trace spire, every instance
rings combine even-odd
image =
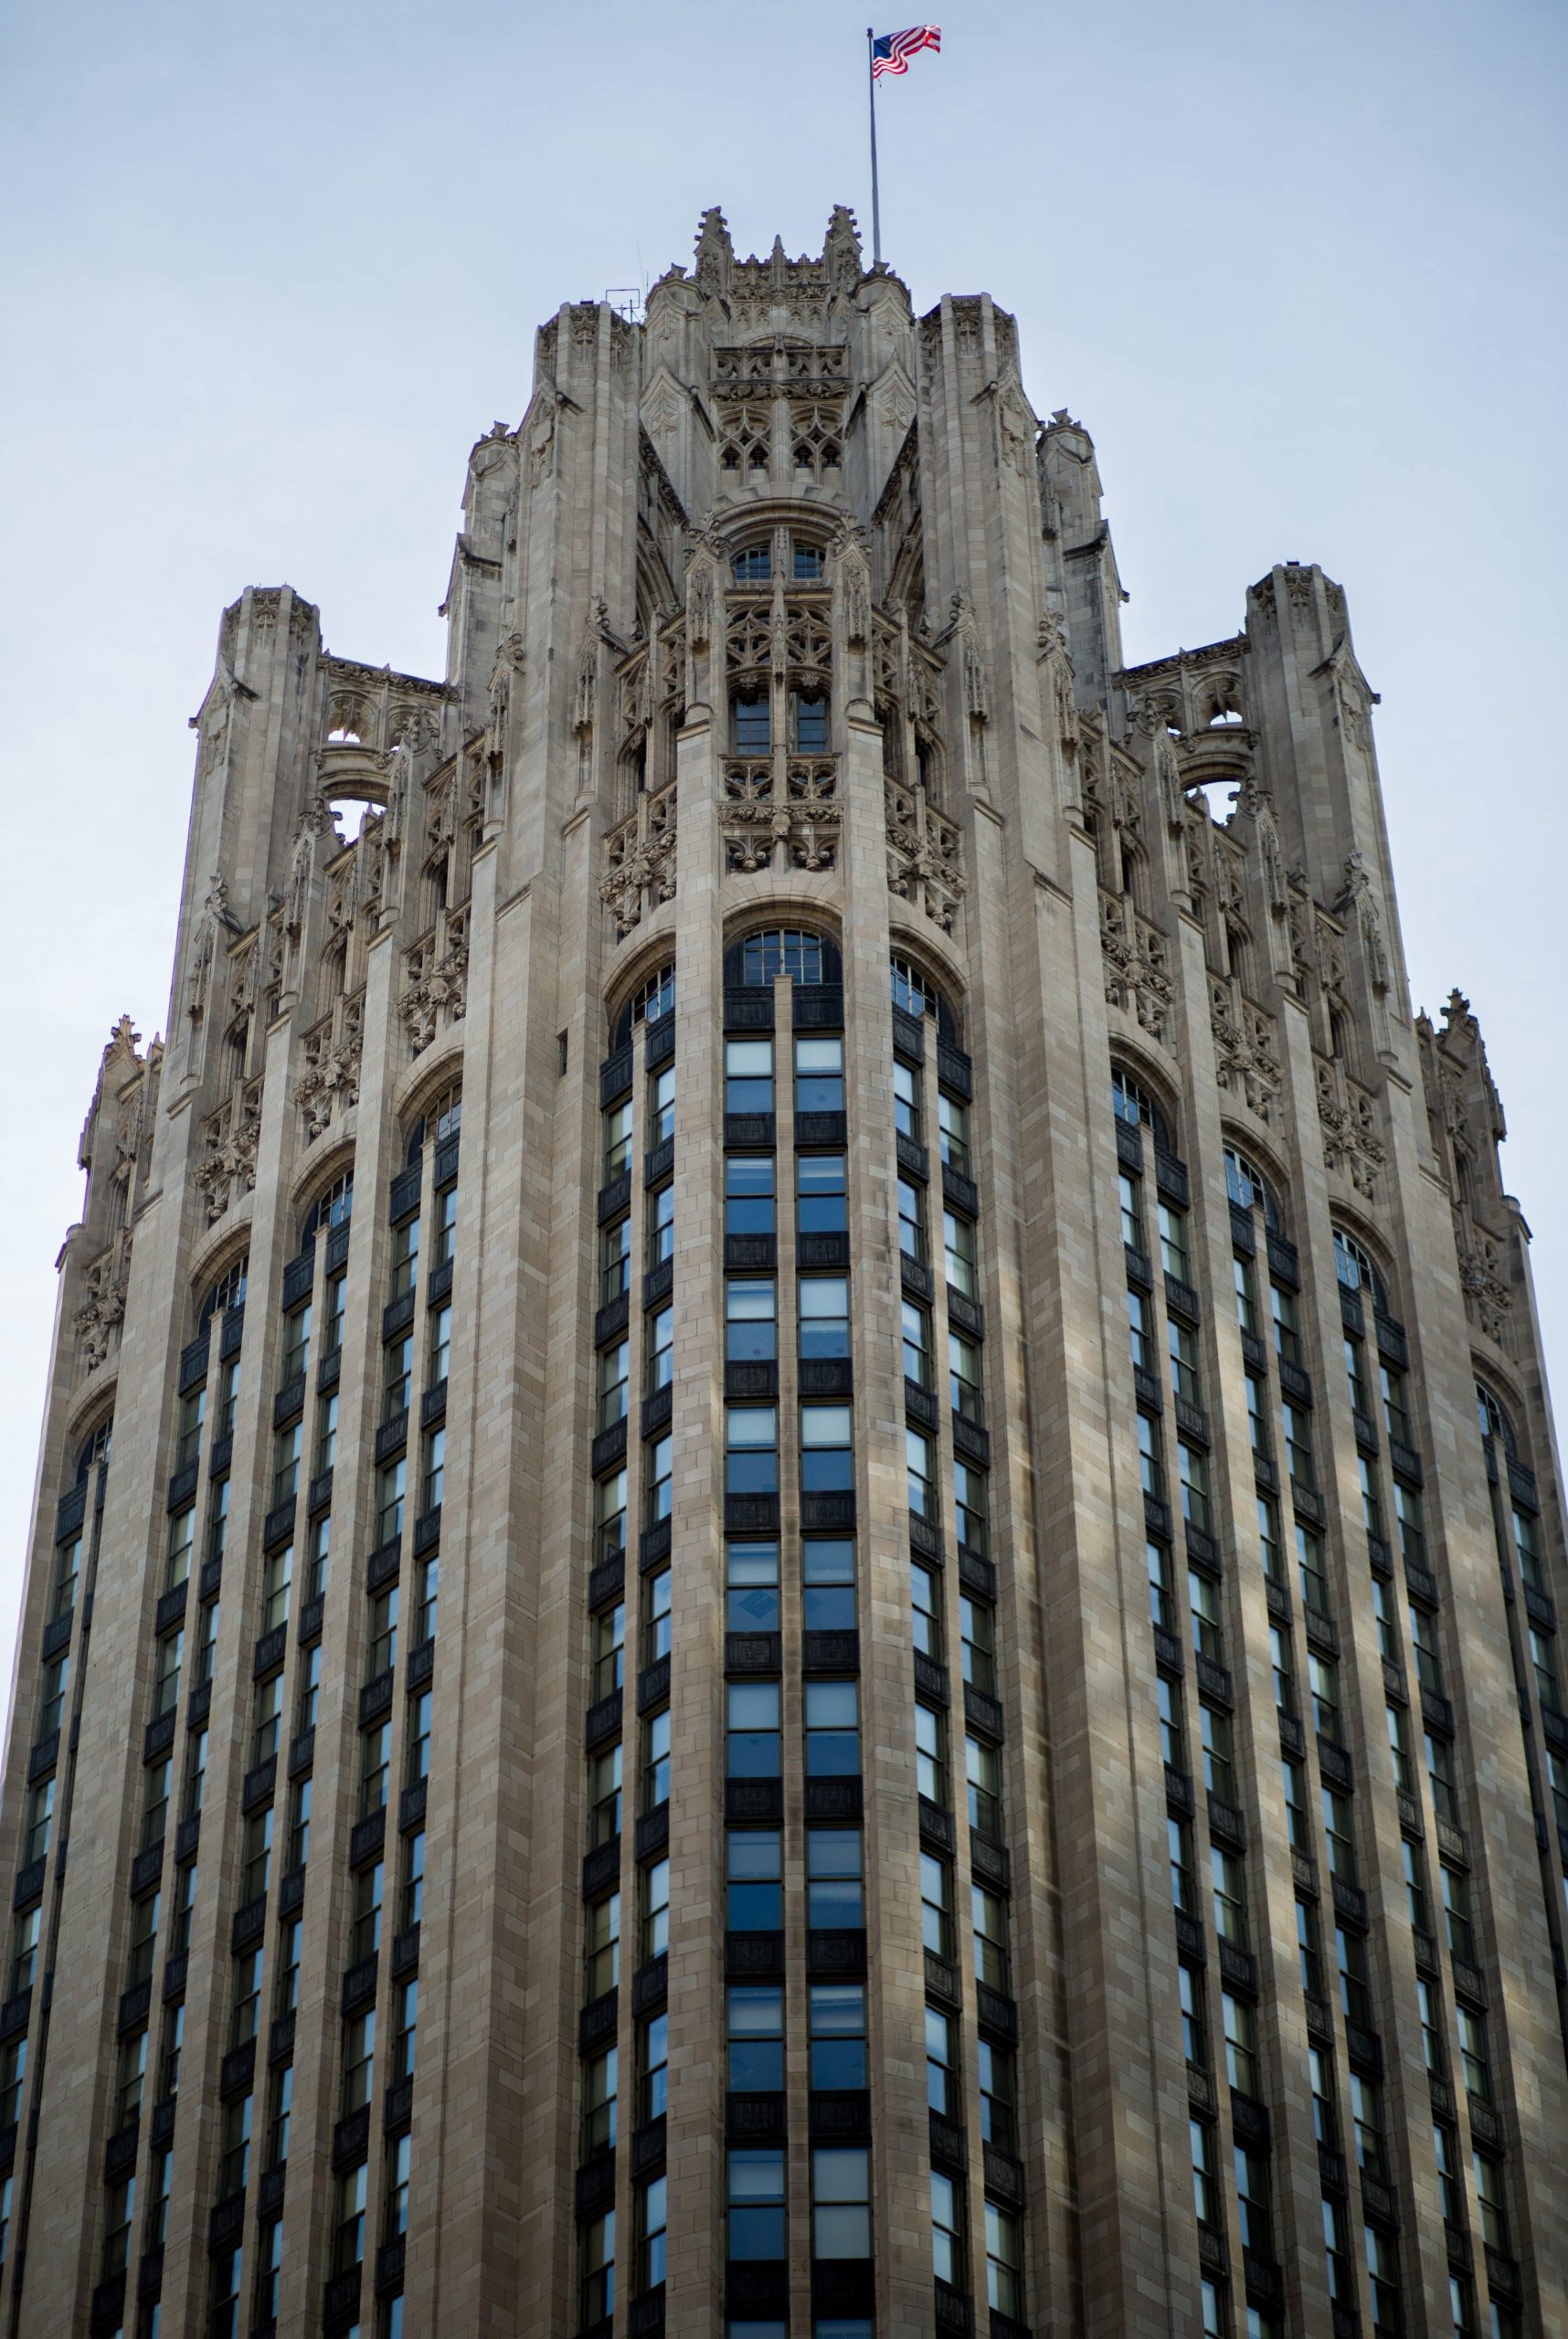
[[[853,292],[864,271],[861,242],[853,209],[841,204],[834,206],[830,217],[823,251],[824,272],[832,290]]]
[[[700,291],[706,293],[726,293],[729,290],[734,262],[734,251],[727,226],[721,208],[715,206],[705,211],[701,217],[695,248],[695,280]]]

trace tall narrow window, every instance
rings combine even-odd
[[[939,1152],[942,1162],[963,1175],[972,1174],[970,1110],[969,1104],[942,1089],[938,1095]]]
[[[929,2174],[933,2272],[936,2279],[956,2289],[962,2287],[965,2278],[965,2256],[962,2228],[963,2192],[959,2181],[933,2167]],[[933,2018],[927,2008],[927,2031]]]
[[[608,1108],[602,1116],[603,1134],[602,1181],[608,1184],[630,1168],[633,1149],[633,1107],[630,1097]]]
[[[847,1277],[810,1275],[800,1277],[798,1295],[800,1354],[802,1360],[844,1360],[850,1356],[849,1286]]]
[[[777,1357],[777,1286],[771,1279],[730,1277],[726,1284],[726,1356],[728,1362],[774,1361]]]
[[[863,2148],[818,2148],[811,2150],[812,2252],[819,2260],[869,2259],[871,2252],[869,2151]]]
[[[864,1926],[862,1834],[858,1828],[811,1828],[807,1829],[808,1925],[814,1930],[858,1930]]]
[[[797,1037],[794,1042],[795,1094],[794,1101],[796,1115],[813,1113],[842,1113],[844,1109],[843,1041],[836,1036]]]
[[[943,1223],[946,1275],[948,1285],[965,1297],[973,1298],[978,1295],[977,1234],[973,1222],[955,1212],[944,1208]]]
[[[921,1142],[923,1125],[920,1075],[917,1068],[899,1057],[894,1060],[893,1075],[895,1127],[898,1134],[916,1143]]]
[[[768,1115],[774,1108],[772,1041],[726,1040],[725,1109],[727,1115]]]
[[[655,1190],[648,1199],[646,1221],[647,1266],[650,1271],[674,1255],[674,1186],[672,1180]]]
[[[785,2257],[784,2154],[781,2149],[731,2149],[727,2154],[727,2257],[733,2261],[762,2259],[780,2260]]]
[[[810,2054],[810,2084],[813,2090],[863,2089],[867,2083],[865,1990],[860,1984],[813,1984],[809,1988]]]

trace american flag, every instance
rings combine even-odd
[[[922,25],[885,36],[874,36],[872,43],[872,73],[874,80],[885,75],[902,75],[907,71],[910,58],[926,48],[939,51],[941,37],[939,26]]]

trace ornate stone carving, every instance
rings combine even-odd
[[[405,953],[405,987],[397,1000],[397,1011],[408,1033],[412,1052],[416,1057],[433,1042],[440,1032],[462,1020],[466,1011],[466,985],[469,958],[470,908],[466,905],[447,915]]]
[[[842,600],[845,638],[854,647],[863,647],[869,638],[871,626],[870,581],[863,559],[857,551],[842,556]]]
[[[332,1012],[305,1035],[302,1044],[304,1068],[296,1085],[295,1096],[302,1112],[307,1144],[323,1136],[338,1113],[356,1104],[363,1038],[364,994],[362,990],[338,1000]]]
[[[885,783],[888,884],[892,894],[919,905],[943,932],[951,932],[959,907],[968,892],[968,879],[963,871],[960,831],[933,809],[924,790],[890,780]]]
[[[1156,1040],[1164,1040],[1174,1004],[1174,989],[1170,975],[1165,938],[1158,927],[1136,914],[1129,902],[1103,892],[1100,896],[1102,952],[1106,974],[1106,996],[1108,1003],[1134,1012],[1141,1028]]]
[[[955,640],[959,644],[962,672],[964,711],[970,721],[984,724],[990,720],[989,685],[979,628],[966,597],[961,591],[952,594],[949,608],[949,622],[935,645],[939,648]]]
[[[1171,736],[1162,726],[1152,732],[1151,754],[1154,772],[1159,788],[1161,807],[1168,830],[1172,836],[1181,836],[1187,825],[1187,803],[1179,764]]]
[[[1041,617],[1038,631],[1037,660],[1042,669],[1043,714],[1048,729],[1054,728],[1065,757],[1070,763],[1076,757],[1080,735],[1079,720],[1073,683],[1074,673],[1065,629],[1058,614],[1048,608]]]
[[[1376,990],[1386,991],[1391,984],[1391,971],[1371,876],[1360,848],[1353,848],[1344,864],[1344,884],[1334,906],[1335,915],[1342,919],[1353,914],[1360,932],[1369,979]]]
[[[528,483],[531,492],[537,489],[550,471],[556,431],[556,399],[549,389],[544,388],[537,400],[528,431],[526,458]]]
[[[1377,1135],[1375,1112],[1372,1096],[1347,1075],[1340,1064],[1320,1057],[1316,1060],[1316,1086],[1327,1168],[1347,1175],[1358,1192],[1370,1200],[1374,1194],[1377,1174],[1386,1162],[1386,1150]]]
[[[1502,1346],[1508,1341],[1512,1296],[1499,1270],[1501,1251],[1495,1238],[1473,1225],[1467,1228],[1464,1219],[1456,1215],[1456,1236],[1461,1284],[1468,1314],[1486,1337]]]
[[[596,714],[600,650],[605,644],[616,648],[609,631],[608,605],[601,597],[592,601],[579,655],[574,696],[573,723],[579,735],[592,727]]]
[[[316,791],[307,801],[292,847],[285,901],[286,923],[290,935],[297,939],[304,926],[314,867],[317,841],[334,829],[331,813],[324,796]]]
[[[1282,1068],[1274,1048],[1274,1019],[1220,978],[1211,982],[1211,1022],[1215,1051],[1217,1081],[1221,1088],[1242,1098],[1249,1109],[1266,1122],[1270,1119],[1282,1085]]]
[[[85,1297],[75,1316],[79,1368],[86,1376],[101,1368],[118,1344],[127,1297],[132,1237],[128,1231],[121,1232],[114,1243],[88,1267],[84,1275]]]
[[[235,923],[230,914],[227,884],[219,871],[214,870],[194,935],[186,989],[187,1014],[192,1021],[200,1021],[207,1004],[217,939],[220,932],[235,930]]]
[[[208,1117],[203,1127],[203,1156],[194,1173],[206,1210],[207,1226],[213,1225],[238,1201],[254,1188],[260,1128],[260,1081],[249,1084]]]
[[[673,784],[656,793],[641,794],[632,813],[608,833],[605,842],[607,873],[599,886],[599,895],[609,909],[620,939],[633,930],[646,913],[674,897],[676,889],[676,789]]]
[[[693,560],[687,577],[687,632],[693,650],[705,649],[712,637],[714,604],[714,573],[711,559],[699,557]]]
[[[736,759],[726,766],[720,823],[728,871],[749,873],[782,865],[818,873],[836,865],[842,808],[837,795],[837,766],[832,757],[789,757],[781,775],[773,758]]]

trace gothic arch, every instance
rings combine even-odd
[[[302,1231],[313,1211],[344,1174],[353,1172],[356,1149],[353,1140],[341,1145],[325,1161],[312,1164],[310,1174],[297,1185],[291,1199],[291,1209]]]
[[[226,1286],[230,1286],[238,1272],[248,1271],[250,1230],[249,1225],[226,1235],[193,1273],[191,1283],[197,1332],[221,1309],[238,1303],[232,1296],[224,1297]]]
[[[1269,1231],[1286,1236],[1287,1233],[1288,1177],[1268,1148],[1259,1143],[1251,1130],[1244,1130],[1228,1124],[1221,1124],[1224,1147],[1246,1159],[1264,1181],[1266,1222]]]
[[[672,937],[664,935],[652,938],[630,968],[620,972],[606,1003],[609,1046],[613,1051],[630,1042],[635,1021],[643,1020],[635,1013],[640,1000],[645,998],[655,985],[668,976],[673,1000],[676,971],[676,960]]]
[[[461,1035],[450,1039],[439,1051],[425,1053],[410,1067],[393,1093],[392,1114],[401,1139],[406,1142],[408,1132],[426,1111],[429,1102],[449,1086],[461,1084],[466,1054]]]
[[[95,1375],[92,1387],[68,1417],[65,1436],[66,1450],[70,1459],[71,1483],[78,1483],[80,1459],[84,1453],[89,1453],[102,1431],[112,1428],[117,1392],[117,1360],[113,1366],[105,1368],[111,1374],[106,1385],[101,1384]]]
[[[836,922],[813,910],[799,912],[783,902],[761,914],[757,904],[729,921],[724,957],[725,989],[746,987],[745,961],[747,944],[760,936],[778,933],[806,936],[820,945],[822,986],[842,985],[842,956]]]
[[[1378,1311],[1393,1316],[1396,1314],[1390,1301],[1390,1273],[1387,1250],[1382,1239],[1357,1215],[1336,1205],[1331,1222],[1334,1234],[1343,1234],[1364,1254],[1373,1275],[1372,1300]]]
[[[1143,1093],[1151,1110],[1151,1135],[1160,1149],[1180,1159],[1181,1101],[1170,1083],[1168,1075],[1147,1063],[1139,1053],[1119,1039],[1110,1052],[1110,1074],[1121,1073]]]
[[[961,1014],[966,988],[956,968],[940,960],[927,946],[924,933],[916,938],[895,926],[889,930],[890,985],[895,1004],[900,966],[907,968],[928,995],[935,1008],[934,1019],[938,1039],[956,1047],[961,1047]]]

